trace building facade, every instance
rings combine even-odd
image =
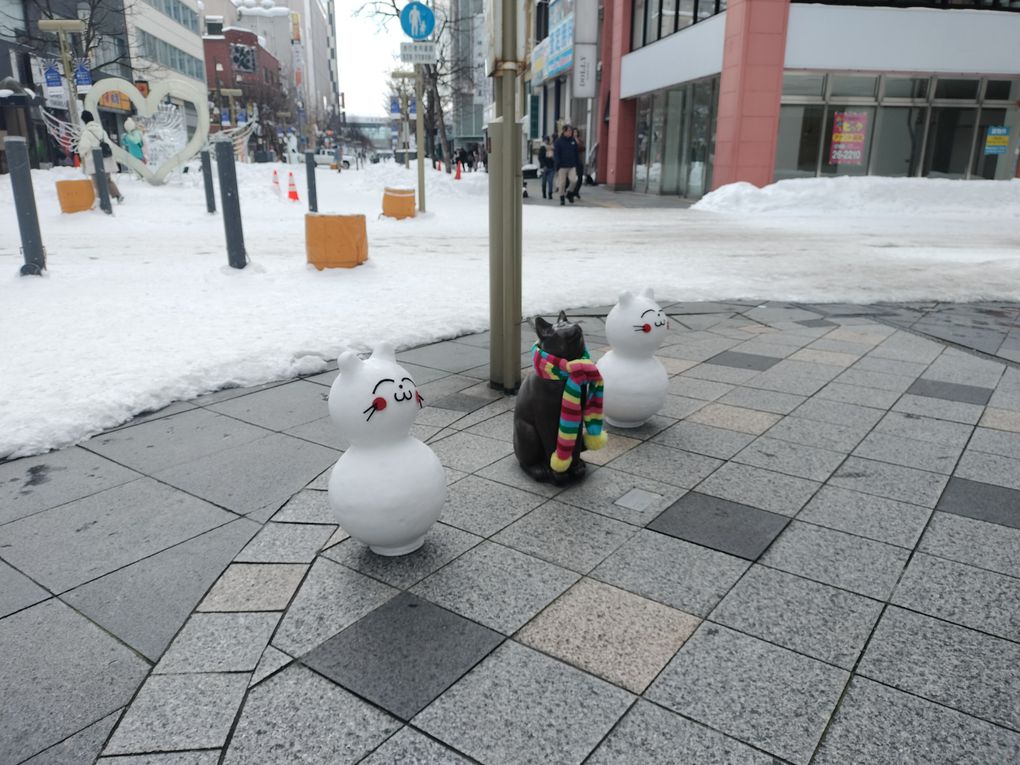
[[[730,182],[745,181],[761,186],[785,178],[850,175],[1007,179],[1016,176],[1020,137],[1020,56],[1015,55],[1020,34],[1020,3],[1013,0],[935,0],[931,2],[795,2],[785,0],[606,0],[603,17],[600,91],[606,111],[599,123],[598,176],[613,188],[696,197]]]
[[[488,40],[486,33],[484,9],[482,0],[451,0],[446,33],[449,37],[449,83],[451,106],[451,145],[455,148],[471,146],[482,142],[486,125],[486,108],[492,100],[491,82],[485,70],[485,53]]]

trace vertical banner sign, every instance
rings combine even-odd
[[[78,59],[74,73],[76,89],[79,95],[88,93],[90,91],[93,83],[87,59]]]
[[[1006,155],[1009,143],[1009,128],[1005,126],[988,126],[983,155]]]
[[[863,165],[865,140],[867,130],[868,116],[867,112],[854,112],[849,111],[834,113],[833,126],[829,163],[835,165]]]
[[[597,93],[596,73],[597,69],[598,15],[598,0],[574,0],[573,59],[573,97],[578,98],[594,98]]]
[[[222,107],[220,111],[220,122],[221,126],[228,127],[231,125],[230,112],[228,107]]]

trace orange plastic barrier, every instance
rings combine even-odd
[[[326,268],[352,268],[368,260],[366,221],[365,215],[344,215],[309,213],[306,216],[306,244],[307,262],[313,265],[319,270]]]
[[[416,212],[415,189],[399,188],[391,188],[387,187],[384,192],[383,203],[383,215],[399,219],[415,216]]]
[[[82,179],[80,180],[65,180],[56,182],[56,186],[60,208],[63,213],[72,213],[90,210],[95,200],[95,193],[91,180]]]

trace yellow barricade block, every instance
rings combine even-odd
[[[391,188],[387,187],[384,192],[383,203],[383,215],[399,219],[415,216],[416,210],[415,189],[399,188]]]
[[[56,186],[60,208],[63,213],[72,213],[90,210],[95,200],[95,193],[91,180],[82,179],[80,180],[64,180],[56,182]]]
[[[306,216],[306,244],[307,262],[313,265],[319,270],[326,268],[352,268],[368,260],[366,221],[365,215],[344,215],[309,213]]]

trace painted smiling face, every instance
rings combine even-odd
[[[652,288],[647,288],[637,295],[625,290],[620,294],[618,302],[607,316],[606,323],[606,336],[613,349],[627,355],[649,355],[654,353],[664,340],[669,327],[668,317],[654,300],[654,294]]]
[[[401,438],[408,434],[419,409],[425,404],[413,380],[405,369],[396,363],[393,348],[388,344],[379,344],[369,359],[362,361],[354,352],[345,352],[338,359],[339,374],[331,388],[329,396],[329,409],[331,418],[351,444],[377,444]]]

